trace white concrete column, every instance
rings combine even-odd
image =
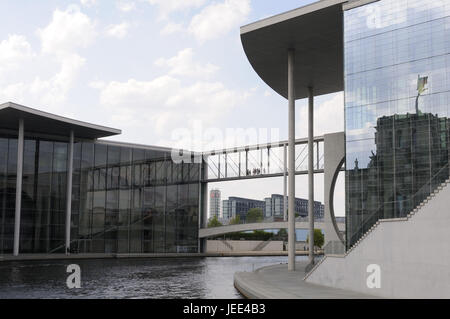
[[[314,101],[313,88],[309,86],[308,107],[308,183],[308,195],[309,193],[308,202],[309,231],[309,260],[310,264],[314,264],[314,125],[313,121],[314,119],[313,113],[314,111]]]
[[[294,77],[295,55],[295,49],[288,49],[288,86],[289,126],[288,149],[289,154],[288,165],[289,186],[288,205],[288,271],[295,271],[295,240],[296,242],[295,233],[295,96]]]
[[[287,222],[287,197],[287,145],[285,144],[283,148],[284,148],[284,154],[283,161],[284,165],[283,178],[283,213],[284,221]]]
[[[319,142],[317,142],[316,145],[316,160],[317,164],[316,169],[319,170],[320,168],[320,164],[319,149]]]
[[[14,236],[13,249],[13,255],[18,257],[19,253],[20,229],[21,215],[21,207],[22,189],[23,167],[24,140],[24,123],[23,119],[19,119],[18,141],[17,148],[17,163],[16,186],[16,191],[15,214]]]
[[[71,226],[71,214],[72,192],[72,187],[73,165],[73,160],[74,138],[74,133],[72,129],[70,133],[70,138],[68,148],[68,157],[67,178],[67,182],[66,189],[67,187],[66,200],[66,221],[65,226],[66,224],[65,235],[65,251],[66,255],[70,255],[70,248]]]
[[[198,192],[198,200],[199,198],[198,207],[198,227],[199,231],[203,227],[202,210],[203,201],[202,194],[203,196],[202,187],[202,168],[203,164],[201,162],[199,169],[199,173]],[[198,237],[198,248],[197,252],[200,253],[202,252],[202,239]]]

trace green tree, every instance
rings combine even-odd
[[[235,217],[231,219],[229,224],[232,225],[239,224],[240,222],[240,215],[236,215]]]
[[[249,223],[261,222],[263,219],[263,212],[261,208],[253,208],[249,210],[246,215],[246,222]]]
[[[322,248],[322,247],[324,243],[324,236],[321,230],[319,229],[314,229],[314,245],[315,247]],[[308,234],[306,242],[309,243],[309,236]]]
[[[222,226],[222,223],[219,221],[217,216],[215,216],[211,218],[210,219],[208,223],[208,227],[217,227]]]
[[[261,240],[265,241],[270,239],[274,237],[274,234],[270,232],[267,232],[263,230],[256,230],[252,232],[242,232],[230,233],[225,235],[225,238],[231,240],[242,240],[240,239],[247,240]]]
[[[283,240],[287,240],[288,236],[287,230],[285,229],[280,229],[277,234],[277,237]]]

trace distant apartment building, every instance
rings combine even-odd
[[[223,200],[222,203],[222,215],[223,219],[231,219],[232,217],[232,210],[231,208],[230,201],[229,199],[227,200]]]
[[[263,212],[263,216],[265,216],[265,201],[238,197],[229,197],[228,200],[223,200],[222,204],[223,218],[226,219],[226,218],[230,219],[239,216],[241,221],[245,221],[248,210],[255,208],[260,208]]]
[[[268,219],[272,218],[275,220],[279,220],[284,218],[284,208],[283,195],[276,194],[272,194],[271,197],[268,197],[263,200],[264,201],[238,197],[231,197],[227,200],[222,201],[222,214],[223,219],[229,219],[233,218],[237,215],[239,215],[241,220],[245,220],[247,211],[252,208],[258,208],[262,209],[264,218]],[[301,217],[308,217],[308,200],[300,198],[295,198],[295,213]],[[314,213],[315,219],[323,219],[324,215],[324,206],[321,202],[315,201],[314,204]]]
[[[215,216],[218,218],[220,218],[221,217],[220,212],[221,194],[220,190],[216,189],[212,189],[210,192],[210,209],[209,214],[210,218],[211,218]]]
[[[284,200],[283,195],[277,194],[273,194],[269,197],[264,199],[265,205],[265,218],[269,218],[280,219],[284,217]],[[295,198],[295,213],[302,217],[308,217],[308,200],[300,198]],[[315,219],[322,219],[324,216],[324,206],[321,202],[315,201],[314,204],[314,213]]]

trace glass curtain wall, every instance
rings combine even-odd
[[[98,143],[74,143],[74,162],[72,193],[71,239],[71,251],[83,253],[143,253],[198,252],[199,164],[179,164],[173,163],[168,152],[117,146]],[[64,253],[67,180],[68,143],[41,139],[32,139],[25,137],[20,245],[20,253]],[[2,135],[0,139],[0,254],[11,254],[13,247],[15,208],[17,157],[17,137]]]
[[[172,161],[168,152],[124,147],[103,144],[81,143],[75,146],[72,216],[72,222],[75,229],[72,233],[72,249],[80,252],[137,253],[198,252],[199,164],[177,164]]]
[[[67,143],[54,141],[24,138],[24,155],[22,189],[20,244],[20,253],[42,253],[63,252],[65,233],[65,217],[67,170]],[[5,254],[12,253],[14,232],[15,201],[17,160],[17,138],[4,136],[0,140],[0,216],[1,220],[0,237],[0,252]]]
[[[0,253],[12,253],[13,249],[14,226],[15,206],[16,180],[17,158],[17,139],[5,137],[1,137],[0,140],[0,219]]]
[[[450,175],[448,165],[450,85],[450,2],[437,0],[382,0],[374,3],[346,11],[344,17],[346,146],[346,211],[347,247],[352,246],[379,218],[395,218],[405,216]]]

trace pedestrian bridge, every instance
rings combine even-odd
[[[260,222],[262,223],[257,223],[239,224],[223,226],[206,228],[201,228],[199,231],[199,238],[205,238],[218,236],[230,233],[249,231],[257,230],[280,229],[288,229],[288,222]],[[295,222],[295,229],[308,229],[310,223],[306,221]],[[324,230],[325,228],[325,222],[314,222],[314,228]],[[345,223],[337,223],[340,232],[345,232]]]

